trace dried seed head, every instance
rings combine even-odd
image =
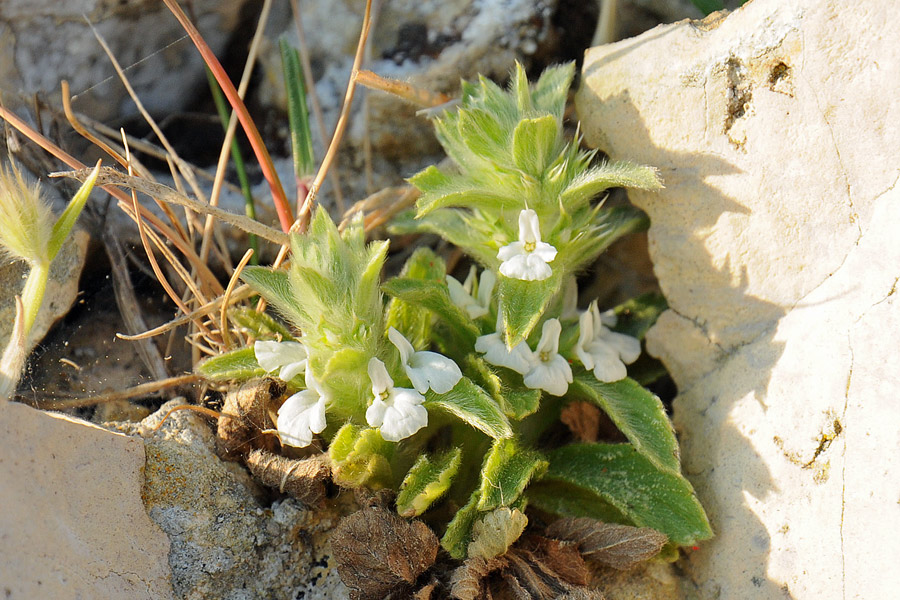
[[[24,260],[32,264],[49,262],[50,258],[48,252],[54,221],[54,217],[48,205],[41,196],[39,184],[29,185],[17,167],[13,164],[8,168],[0,164],[0,251],[13,257]]]
[[[333,554],[338,563],[338,571],[354,600],[381,599],[389,592],[412,586],[421,574],[431,567],[437,556],[439,544],[436,535],[421,521],[408,521],[385,509],[372,507],[361,510],[343,519],[336,529],[331,539]]]
[[[255,449],[247,456],[246,463],[251,473],[264,485],[274,488],[312,506],[318,506],[326,496],[326,485],[331,476],[330,460],[327,454],[322,453],[309,458],[297,460],[283,457],[260,449]]]
[[[274,425],[269,412],[269,408],[273,401],[284,393],[285,388],[284,384],[273,379],[256,379],[227,394],[217,425],[217,450],[220,457],[225,460],[238,461],[249,454],[251,450],[258,448],[273,452],[278,449],[277,436],[263,432],[273,429]]]

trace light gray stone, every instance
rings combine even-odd
[[[127,437],[66,416],[38,411],[22,404],[0,401],[0,580],[0,596],[10,600],[27,600],[39,598],[65,598],[169,600],[173,598],[167,562],[170,544],[164,533],[149,519],[140,496],[145,453],[140,438]]]
[[[408,82],[426,91],[457,96],[461,79],[475,80],[479,74],[504,82],[517,59],[526,62],[538,53],[550,58],[560,44],[551,19],[559,0],[395,0],[379,2],[370,36],[371,54],[362,67],[383,76]],[[364,159],[364,141],[367,135],[372,149],[374,190],[391,186],[437,160],[442,153],[427,117],[415,115],[417,108],[387,93],[366,90],[360,85],[341,148],[340,161],[342,187],[349,204],[368,196]],[[303,3],[303,26],[310,53],[317,93],[322,105],[326,130],[324,137],[313,119],[312,128],[317,158],[325,154],[323,139],[330,140],[341,108],[362,23],[364,3],[353,0],[312,0]],[[299,46],[296,28],[286,3],[273,11],[270,40],[260,55],[260,71],[264,74],[258,97],[262,103],[285,111],[286,103],[280,55],[276,41],[282,35],[294,48]],[[328,205],[332,191],[328,183],[322,201]],[[364,116],[363,100],[367,95],[368,117]]]
[[[330,510],[312,511],[296,500],[286,499],[270,504],[265,501],[267,493],[256,484],[241,465],[221,461],[215,453],[215,438],[208,423],[194,413],[183,411],[173,413],[157,432],[152,431],[171,407],[184,403],[184,399],[174,399],[139,424],[118,424],[125,430],[144,435],[147,455],[143,496],[149,516],[171,537],[169,560],[176,597],[185,600],[252,600],[258,598],[296,598],[299,591],[325,593],[325,597],[341,598],[346,589],[335,576],[327,576],[332,567],[327,550],[327,534],[337,522],[339,511]]]
[[[4,0],[0,5],[0,69],[7,106],[31,106],[28,97],[36,93],[45,94],[55,106],[60,106],[60,79],[67,79],[75,99],[73,105],[75,110],[100,120],[118,118],[135,113],[135,108],[109,60],[92,32],[90,21],[108,44],[146,107],[157,114],[175,111],[183,106],[196,82],[203,80],[203,63],[179,24],[159,0],[74,0],[63,2],[52,0]],[[243,1],[202,0],[191,3],[197,26],[216,53],[222,50],[237,25]]]
[[[896,289],[900,268],[900,188],[900,106],[894,101],[900,76],[900,51],[892,22],[896,4],[883,0],[849,7],[834,0],[754,0],[728,17],[659,27],[638,37],[589,51],[584,70],[586,84],[576,99],[587,139],[614,157],[658,166],[667,188],[658,194],[630,194],[651,217],[650,248],[657,276],[671,306],[648,336],[648,350],[664,359],[680,389],[674,416],[682,441],[685,469],[709,512],[717,537],[691,554],[686,566],[702,598],[888,598],[900,587],[900,474],[900,405],[900,361],[895,350],[900,328]]]

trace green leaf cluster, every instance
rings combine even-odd
[[[409,179],[423,193],[417,203],[416,220],[402,219],[397,225],[398,229],[434,232],[467,251],[487,268],[498,269],[497,250],[518,239],[518,213],[527,207],[537,212],[543,239],[559,252],[552,264],[553,277],[542,281],[519,281],[500,276],[499,291],[510,347],[528,336],[566,277],[594,260],[600,252],[621,235],[647,227],[646,217],[637,209],[626,207],[607,209],[591,202],[611,186],[656,189],[661,186],[655,170],[622,162],[593,164],[596,152],[580,150],[580,137],[568,142],[563,131],[563,111],[574,73],[573,63],[548,68],[534,85],[529,85],[523,66],[517,65],[506,90],[484,77],[476,83],[464,82],[461,106],[434,119],[436,134],[455,167],[443,170],[432,165]]]
[[[366,244],[361,217],[354,220],[341,234],[325,210],[317,209],[306,235],[294,234],[291,238],[291,265],[288,273],[261,267],[246,267],[242,273],[241,278],[261,295],[294,326],[303,332],[303,342],[309,354],[309,364],[319,380],[329,387],[337,401],[333,409],[343,416],[357,415],[366,405],[370,387],[366,370],[367,361],[377,354],[383,338],[384,312],[380,277],[389,243],[385,241]]]

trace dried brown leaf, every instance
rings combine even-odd
[[[494,558],[488,559],[477,557],[468,559],[453,571],[450,578],[450,595],[457,600],[479,600],[483,597],[486,587],[486,580],[492,572],[506,565],[506,561],[502,558]]]
[[[583,442],[598,442],[601,417],[600,409],[590,403],[583,401],[570,402],[561,412],[560,419],[570,430],[577,440]]]
[[[332,552],[337,562],[338,572],[354,600],[379,599],[398,588],[411,586],[435,561],[439,545],[437,537],[422,521],[409,522],[394,513],[379,507],[370,507],[359,511],[343,519],[336,529],[331,540]]]
[[[216,437],[218,454],[222,459],[236,461],[246,456],[256,447],[272,452],[277,451],[278,443],[275,436],[264,434],[264,430],[272,429],[273,425],[268,409],[272,399],[284,393],[284,385],[273,379],[258,379],[246,383],[236,390],[230,391],[226,396],[221,415],[218,420]]]
[[[621,570],[627,569],[656,555],[668,540],[667,536],[649,528],[640,528],[624,525],[604,523],[590,518],[569,518],[556,521],[547,528],[546,535],[552,538],[573,542],[587,559]]]
[[[510,551],[506,556],[508,567],[503,572],[504,578],[518,597],[537,600],[554,600],[570,588],[543,565],[539,558],[526,551]],[[521,596],[521,590],[527,590],[528,596]]]
[[[551,573],[556,578],[570,584],[580,586],[587,585],[590,579],[590,570],[585,562],[577,545],[573,543],[535,535],[529,535],[521,541],[521,551],[527,551],[539,564],[541,569]]]
[[[254,449],[246,459],[247,467],[260,482],[269,487],[276,488],[309,505],[318,505],[326,497],[326,485],[331,476],[330,460],[327,454],[322,453],[309,458],[297,460],[283,457],[260,449]]]

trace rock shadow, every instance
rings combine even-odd
[[[605,100],[616,104],[615,116],[598,136],[599,148],[613,157],[657,166],[667,188],[652,199],[642,195],[638,203],[651,219],[650,236],[669,240],[664,243],[650,241],[656,259],[664,252],[677,253],[684,263],[660,269],[659,263],[673,261],[671,257],[653,262],[666,296],[677,296],[685,306],[702,306],[709,289],[717,290],[719,307],[724,299],[731,311],[713,316],[682,314],[677,303],[671,308],[685,321],[679,330],[696,341],[705,341],[712,350],[701,365],[691,364],[689,356],[678,356],[678,340],[668,341],[668,366],[678,381],[678,365],[690,367],[674,404],[676,426],[682,447],[685,471],[707,511],[717,537],[690,554],[684,566],[699,588],[701,598],[793,598],[787,586],[769,579],[769,556],[773,538],[749,505],[747,495],[760,499],[779,489],[769,469],[746,436],[735,425],[730,416],[752,394],[762,415],[772,369],[783,353],[784,344],[774,339],[778,322],[786,313],[785,308],[749,294],[746,269],[735,270],[730,260],[716,262],[704,243],[724,213],[750,214],[750,209],[705,182],[713,177],[741,173],[740,169],[720,156],[702,152],[676,152],[656,146],[627,91]],[[617,155],[614,143],[604,149],[604,140],[614,140],[617,131],[627,131],[628,156]],[[616,58],[612,55],[586,68],[585,79]],[[717,572],[726,562],[731,566],[730,573]],[[745,377],[747,371],[758,373],[758,377]],[[691,210],[702,202],[703,211]]]

